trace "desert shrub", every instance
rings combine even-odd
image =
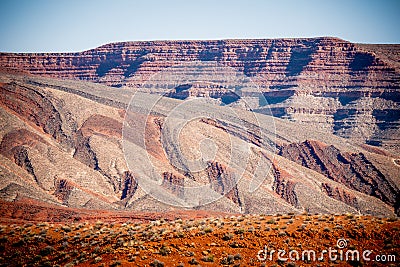
[[[202,261],[207,262],[214,262],[214,255],[210,254],[211,255],[208,255],[202,258]]]
[[[296,230],[300,232],[301,231],[303,231],[306,227],[307,225],[306,224],[302,224],[301,226],[300,224]]]
[[[186,256],[191,257],[195,255],[196,254],[192,251],[187,251],[185,254]]]
[[[43,260],[41,259],[44,258],[40,255],[35,255],[35,257],[33,259],[34,262],[38,262]]]
[[[21,239],[12,244],[13,247],[21,247],[25,245],[25,243],[23,239]]]
[[[70,232],[73,230],[68,226],[62,226],[61,229],[65,232]]]
[[[47,230],[45,229],[43,230],[41,230],[39,234],[39,235],[46,236],[47,234]]]
[[[228,256],[223,258],[220,263],[223,265],[230,265],[234,264],[234,256],[232,255],[228,255]]]
[[[171,253],[171,249],[168,247],[164,245],[162,245],[162,246],[159,250],[159,254],[163,256],[166,256],[170,254]]]
[[[206,227],[204,230],[205,233],[212,233],[213,231],[214,230],[210,227]]]
[[[83,251],[79,256],[78,259],[82,260],[80,261],[85,261],[86,260],[87,252]]]
[[[128,257],[128,261],[131,262],[135,262],[137,257],[132,255],[131,255],[129,256]]]
[[[42,263],[41,262],[40,267],[54,267],[54,266],[50,261],[46,261]]]
[[[238,229],[236,229],[235,231],[235,235],[236,234],[239,235],[237,234],[242,234],[246,231],[242,228]]]
[[[234,242],[229,245],[229,246],[233,248],[238,248],[241,246],[236,242]]]
[[[242,258],[241,254],[237,253],[239,254],[235,254],[234,256],[234,260],[241,260]]]
[[[180,238],[184,238],[186,236],[182,231],[181,233],[180,231],[176,233],[175,236],[175,237]]]
[[[270,219],[265,223],[270,224],[275,224],[276,222],[276,220],[272,218]]]
[[[102,258],[100,257],[96,257],[93,261],[93,263],[98,263],[102,261]]]
[[[278,234],[279,237],[286,236],[287,235],[286,232],[282,231],[281,230]]]
[[[123,238],[118,238],[116,245],[119,246],[123,246],[124,240]]]
[[[152,267],[164,267],[165,264],[162,262],[156,259],[149,265]]]
[[[190,259],[188,263],[191,265],[198,265],[199,263],[195,258],[191,258],[193,259]]]
[[[111,265],[110,263],[110,267],[115,267],[120,266],[123,264],[121,262],[117,260],[118,261],[114,261]]]
[[[222,236],[222,240],[227,241],[231,240],[233,237],[234,236],[230,233],[225,233],[223,237]]]
[[[52,247],[50,246],[48,246],[44,248],[40,251],[40,255],[42,256],[46,256],[49,255],[56,250]]]

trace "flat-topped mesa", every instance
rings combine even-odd
[[[111,43],[94,49],[78,53],[44,53],[24,54],[0,53],[0,68],[24,70],[32,74],[60,78],[86,80],[119,87],[124,85],[133,86],[140,84],[153,74],[165,68],[184,61],[215,61],[243,72],[248,76],[257,77],[257,81],[265,87],[272,89],[282,89],[290,87],[308,87],[323,90],[330,87],[341,88],[365,87],[372,88],[388,88],[399,89],[399,75],[394,66],[382,60],[373,53],[352,43],[336,38],[324,37],[320,38],[282,39],[226,40],[192,41],[156,41]]]
[[[236,84],[215,85],[193,84],[179,84],[165,95],[180,99],[195,97],[206,97],[216,99],[222,104],[241,106],[242,97],[251,102],[254,111],[294,121],[305,123],[319,129],[325,129],[339,136],[352,139],[356,142],[382,146],[395,153],[399,153],[400,97],[400,45],[372,45],[356,44],[336,38],[328,37],[318,38],[274,39],[219,40],[177,41],[149,41],[112,43],[79,53],[34,53],[30,54],[0,53],[0,71],[23,73],[49,77],[90,81],[116,87],[126,86],[154,93],[151,88],[155,83],[166,82],[150,79],[153,75],[169,67],[186,62],[217,62],[222,66],[227,66],[252,78],[263,92],[267,101],[253,100],[251,92],[241,91],[238,95],[229,89],[240,87]],[[205,71],[209,77],[213,75],[211,68]]]

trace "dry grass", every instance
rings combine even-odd
[[[45,223],[18,225],[16,224],[0,226],[0,266],[7,266],[146,266],[257,266],[283,264],[277,260],[262,262],[257,259],[257,252],[265,246],[272,248],[289,250],[296,248],[321,250],[330,247],[335,247],[337,239],[344,238],[348,240],[349,248],[362,250],[368,249],[398,256],[400,245],[400,221],[393,218],[380,218],[356,216],[348,214],[332,216],[311,215],[269,216],[245,216],[192,220],[158,220],[147,223],[112,223],[100,222],[92,223],[86,222],[66,225]],[[313,262],[300,262],[302,266],[312,266]],[[346,266],[344,262],[336,262],[333,266]]]

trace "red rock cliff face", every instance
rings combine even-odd
[[[289,159],[303,166],[316,171],[335,181],[355,190],[375,197],[395,207],[399,202],[399,191],[362,153],[354,153],[342,152],[333,146],[329,146],[320,142],[311,140],[300,143],[293,143],[282,147],[279,154],[284,157]],[[344,198],[348,204],[354,204],[350,198],[343,192],[339,192],[327,184],[323,186],[327,194],[334,198]]]
[[[59,142],[66,146],[72,146],[73,142],[72,138],[63,131],[61,115],[54,105],[39,91],[33,91],[28,88],[14,84],[6,85],[0,87],[1,92],[0,97],[0,106],[5,108],[22,117],[26,118],[28,122],[40,128]]]
[[[296,182],[292,181],[294,180],[292,176],[284,170],[281,169],[275,165],[273,166],[274,174],[274,179],[273,188],[274,190],[279,196],[292,205],[296,207],[298,206],[298,201],[297,196],[295,192]]]
[[[134,87],[140,86],[154,74],[172,65],[190,61],[215,61],[252,77],[264,92],[268,105],[261,105],[252,109],[258,112],[272,114],[277,117],[304,122],[318,128],[325,128],[340,136],[353,139],[358,142],[382,146],[397,153],[400,151],[399,140],[400,110],[399,106],[400,92],[400,45],[363,45],[351,43],[337,38],[319,38],[285,39],[230,40],[194,41],[157,41],[112,43],[90,50],[79,53],[17,54],[9,53],[0,53],[0,69],[13,69],[25,73],[56,78],[85,80],[117,87],[123,86]],[[238,100],[217,85],[201,87],[190,84],[172,91],[169,96],[182,99],[192,96],[203,96],[208,97],[229,99],[229,103]]]
[[[258,76],[264,86],[268,86],[272,89],[282,89],[299,86],[309,86],[321,89],[328,87],[350,88],[349,87],[399,88],[399,75],[394,67],[383,61],[374,54],[352,43],[335,38],[312,38],[308,39],[281,39],[247,40],[182,41],[158,41],[113,43],[80,53],[19,54],[5,53],[0,54],[0,65],[4,68],[12,68],[27,71],[32,74],[61,78],[87,80],[114,86],[133,85],[139,81],[164,68],[183,61],[217,61],[225,65],[235,68],[249,76]]]
[[[207,171],[209,182],[212,189],[221,194],[226,196],[229,199],[240,206],[242,205],[238,190],[236,183],[236,179],[230,174],[225,166],[218,162],[210,161],[208,164]]]

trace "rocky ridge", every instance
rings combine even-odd
[[[270,132],[268,127],[261,123],[269,123],[268,116],[259,114],[260,128],[249,132],[225,121],[231,114],[229,108],[208,106],[219,120],[200,119],[192,122],[182,134],[182,146],[193,152],[194,140],[202,140],[212,134],[219,148],[215,159],[207,162],[208,166],[203,172],[190,173],[174,168],[164,153],[165,146],[162,142],[161,136],[169,106],[179,105],[180,100],[165,98],[165,105],[160,105],[147,120],[145,145],[132,137],[128,137],[139,153],[146,153],[142,146],[146,148],[155,166],[154,170],[163,177],[162,186],[183,202],[189,197],[182,185],[205,182],[211,185],[209,189],[222,196],[215,202],[193,208],[238,213],[315,212],[321,213],[352,212],[390,216],[398,209],[399,168],[394,164],[394,155],[382,149],[367,149],[329,133],[306,128],[302,124],[276,119],[276,132]],[[3,74],[1,78],[1,104],[0,185],[0,197],[4,200],[20,203],[33,198],[53,205],[89,209],[150,211],[171,211],[175,208],[159,202],[138,185],[139,174],[131,172],[126,164],[122,148],[121,131],[125,113],[119,106],[126,106],[129,98],[120,98],[125,90],[80,82],[68,82],[52,79]],[[250,145],[250,161],[237,184],[232,184],[232,178],[242,172],[227,161],[231,148],[227,145],[230,138],[234,138],[237,142]],[[248,190],[257,161],[272,167],[255,193]],[[263,131],[276,149],[277,154],[263,148],[260,135]],[[254,114],[242,110],[241,115],[249,123]],[[146,108],[148,102],[137,102],[137,113]],[[149,102],[154,95],[143,93],[143,99]],[[305,137],[320,141],[305,141]],[[341,157],[347,161],[336,161]],[[358,178],[365,175],[365,181]]]

